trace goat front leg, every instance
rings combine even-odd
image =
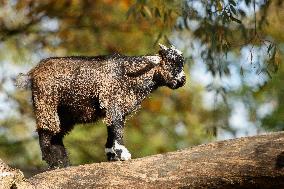
[[[111,118],[111,120],[110,124],[107,125],[107,135],[108,133],[107,141],[105,147],[105,151],[108,161],[118,161],[122,160],[123,161],[131,159],[131,155],[127,149],[124,145],[123,139],[123,135],[124,121],[125,121],[124,117],[118,116],[119,117],[115,117]]]

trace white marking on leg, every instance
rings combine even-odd
[[[106,154],[108,153],[112,153],[116,155],[117,157],[116,150],[121,150],[121,155],[120,160],[129,160],[131,159],[131,155],[125,146],[121,145],[116,141],[115,140],[114,146],[111,148],[105,148],[105,152]]]
[[[117,143],[119,142],[115,141],[114,149],[117,150],[115,149],[120,150],[122,151],[121,156],[121,158],[119,159],[123,160],[127,160],[131,159],[131,155],[125,146],[119,144]]]
[[[112,148],[114,147],[110,148],[105,148],[105,153],[115,153],[115,150]]]

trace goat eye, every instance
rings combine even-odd
[[[176,70],[177,73],[180,73],[182,71],[182,67],[178,67]]]
[[[182,58],[179,58],[177,61],[178,65],[183,65],[184,61]]]

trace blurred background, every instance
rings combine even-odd
[[[208,142],[283,130],[284,126],[284,68],[282,64],[284,52],[284,2],[279,0],[131,0],[24,0],[0,0],[0,158],[13,167],[20,168],[28,177],[46,169],[47,165],[42,161],[31,103],[31,92],[16,89],[13,84],[16,75],[21,72],[26,73],[42,59],[51,56],[84,55],[95,55],[110,54],[116,52],[128,55],[156,54],[158,50],[158,43],[173,44],[183,52],[186,59],[187,82],[185,87],[175,90],[161,88],[155,92],[144,102],[140,111],[129,118],[126,124],[125,143],[134,158],[181,149]],[[106,139],[106,129],[102,122],[93,124],[79,125],[64,139],[72,164],[74,165],[105,161],[104,146]]]

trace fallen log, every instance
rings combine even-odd
[[[278,132],[269,134],[222,141],[201,145],[179,151],[145,157],[123,162],[105,162],[71,167],[44,172],[34,176],[26,181],[31,187],[42,188],[146,188],[245,188],[284,188],[284,132]]]

